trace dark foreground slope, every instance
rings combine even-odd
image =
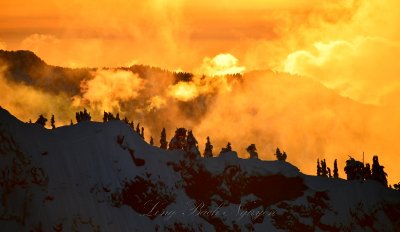
[[[400,231],[400,193],[383,187],[374,181],[362,183],[302,175],[296,167],[288,163],[277,161],[248,160],[237,158],[234,153],[227,153],[219,158],[187,159],[182,151],[167,151],[151,146],[122,122],[117,121],[105,123],[84,122],[77,125],[48,130],[36,124],[21,123],[4,109],[0,109],[0,231],[278,231]]]

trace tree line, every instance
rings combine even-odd
[[[378,156],[374,155],[372,162],[372,169],[369,163],[364,164],[363,162],[358,161],[351,157],[347,160],[344,169],[347,180],[353,180],[368,181],[373,180],[387,187],[388,187],[387,178],[387,174],[384,170],[384,166],[381,166],[379,162]],[[166,131],[163,127],[160,137],[160,148],[167,150],[183,150],[188,158],[196,158],[201,157],[197,140],[194,136],[192,131],[184,128],[177,128],[174,135],[169,142],[167,140]],[[333,171],[327,165],[325,159],[317,160],[317,176],[331,178],[339,178],[337,159],[334,160]],[[125,122],[134,131],[144,139],[144,127],[141,127],[138,122],[135,129],[134,122],[125,117],[121,119],[118,112],[115,116],[110,112],[104,111],[103,118],[103,122],[107,122],[116,120]],[[215,156],[213,150],[214,146],[212,145],[210,137],[206,138],[205,148],[202,154],[203,158],[210,158]],[[91,114],[85,109],[75,113],[76,123],[87,121],[91,121]],[[255,144],[250,144],[246,149],[251,159],[259,159],[257,149]],[[286,152],[277,147],[274,155],[277,160],[286,162],[287,157]],[[230,141],[226,146],[222,148],[218,154],[219,156],[233,151]],[[39,116],[35,123],[45,127],[48,119],[42,115]],[[54,115],[52,115],[50,121],[52,129],[56,128]],[[399,190],[400,192],[400,183],[393,185],[394,189]],[[150,139],[149,144],[154,146],[154,140],[152,136]],[[73,125],[72,119],[70,125]]]

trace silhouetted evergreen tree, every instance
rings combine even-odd
[[[317,159],[317,176],[321,176],[322,171],[319,159]]]
[[[129,125],[134,132],[135,127],[134,129],[134,124],[132,120],[131,122],[130,120]]]
[[[90,112],[89,114],[85,108],[84,109],[83,113],[82,111],[76,112],[76,117],[77,123],[79,123],[83,121],[91,121],[91,117]]]
[[[224,153],[232,151],[231,143],[229,142],[228,142],[226,147],[221,149],[221,151],[219,155],[223,154]]]
[[[52,115],[51,118],[51,125],[52,129],[55,129],[55,122],[54,115]]]
[[[144,140],[144,127],[141,127],[141,131],[140,135]]]
[[[136,127],[136,131],[140,136],[140,123],[138,123]]]
[[[160,148],[165,149],[167,149],[168,143],[166,137],[166,132],[164,127],[161,133],[160,144]]]
[[[187,130],[184,128],[178,128],[177,130],[176,128],[175,134],[171,140],[169,144],[169,150],[185,150],[186,148],[186,134]]]
[[[150,145],[154,146],[153,136],[152,138],[151,136],[150,141]]]
[[[366,181],[367,180],[371,179],[372,175],[370,165],[371,164],[367,163],[365,168],[364,169],[364,173],[363,177]]]
[[[120,117],[118,112],[116,115],[116,120],[120,120]]]
[[[194,75],[192,73],[182,72],[176,72],[178,73],[174,73],[176,83],[177,82],[184,81],[186,82],[191,81]]]
[[[72,127],[73,123],[72,119],[71,118],[70,124]]]
[[[42,115],[40,115],[38,119],[37,119],[35,123],[43,126],[44,127],[45,127],[47,120],[48,122],[47,118],[46,118]]]
[[[284,151],[283,154],[277,146],[277,148],[275,154],[275,155],[277,159],[278,160],[285,161],[287,157],[286,153]]]
[[[379,163],[378,156],[374,156],[373,158],[372,171],[372,179],[377,181],[381,183],[385,186],[387,186],[387,177],[386,179],[387,174],[384,171],[384,166],[381,166]]]
[[[275,153],[275,155],[279,161],[279,158],[278,157],[282,156],[282,154],[279,148],[278,146]]]
[[[115,118],[113,114],[114,113],[108,112],[106,113],[107,121],[112,121],[117,120],[116,116]],[[119,115],[118,116],[119,118]]]
[[[108,113],[105,111],[104,110],[103,117],[103,122],[107,122],[108,120]]]
[[[210,139],[211,138],[207,137],[207,141],[205,145],[205,149],[203,155],[205,157],[210,158],[208,157],[213,157],[213,146],[210,141]]]
[[[188,133],[186,141],[186,146],[185,151],[186,149],[186,154],[191,158],[195,158],[200,157],[200,153],[198,149],[198,143],[191,130],[189,130]]]
[[[328,173],[328,177],[331,178],[332,178],[331,171],[332,170],[328,167],[327,166]]]
[[[250,158],[258,158],[258,155],[257,150],[255,144],[252,144],[248,146],[246,150],[248,152],[250,156]]]
[[[321,176],[326,177],[328,177],[328,173],[326,164],[326,160],[324,159],[322,160],[321,161]]]
[[[123,122],[124,122],[129,125],[129,121],[127,117],[125,116],[123,120]]]
[[[364,176],[364,167],[362,162],[358,161],[357,162],[354,158],[350,157],[350,159],[346,161],[346,165],[344,169],[345,172],[347,176],[347,180],[363,180]]]
[[[334,164],[334,171],[333,169],[334,175],[333,173],[334,178],[339,178],[338,170],[337,163],[337,159],[335,159]]]
[[[400,181],[398,184],[394,184],[394,186],[393,186],[395,190],[400,191]]]

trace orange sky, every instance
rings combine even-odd
[[[73,0],[69,1],[44,0],[36,3],[26,0],[0,2],[0,39],[2,46],[8,49],[27,49],[34,50],[49,63],[66,66],[111,66],[128,64],[134,62],[151,64],[172,69],[182,68],[188,70],[194,69],[205,56],[212,56],[225,52],[230,52],[252,68],[264,68],[273,66],[289,53],[298,49],[309,48],[314,42],[341,39],[353,39],[358,36],[383,36],[389,39],[398,39],[398,32],[395,21],[385,21],[397,19],[396,12],[381,14],[383,10],[396,8],[397,1],[386,1],[387,7],[376,0],[365,3],[356,0],[322,1],[305,0],[293,2],[273,0],[265,1],[256,0],[246,1],[205,1],[197,2],[181,0],[177,1],[155,0],[141,2],[116,0],[84,1]],[[382,22],[388,29],[381,30]]]
[[[399,116],[400,79],[399,81],[400,66],[398,60],[400,56],[400,2],[396,0],[372,0],[368,1],[356,0],[329,0],[325,1],[309,0],[251,0],[247,1],[223,0],[219,1],[151,0],[147,1],[109,0],[72,0],[68,1],[44,0],[37,2],[26,0],[0,1],[0,48],[9,50],[26,49],[33,51],[49,64],[72,67],[128,66],[137,63],[148,64],[172,70],[181,70],[205,73],[211,75],[215,72],[224,72],[221,68],[250,71],[260,69],[266,69],[289,74],[306,77],[330,89],[341,96],[366,106],[380,107],[379,111],[387,113],[371,118],[370,132],[379,134],[379,139],[370,134],[366,142],[377,141],[385,143],[385,148],[377,151],[387,152],[385,162],[389,163],[389,157],[397,157],[400,150],[395,144],[391,150],[390,142],[399,135],[397,131],[398,120],[391,118],[392,124],[387,123],[386,115]],[[218,53],[222,55],[232,67],[214,67]],[[387,164],[393,179],[400,179],[400,173],[393,165]],[[318,102],[311,101],[309,105],[325,107]],[[400,158],[394,158],[396,165],[400,162]],[[384,135],[386,131],[390,131],[390,135]],[[294,119],[288,116],[288,121]]]

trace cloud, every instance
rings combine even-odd
[[[206,57],[203,60],[203,62],[198,72],[201,74],[204,74],[208,76],[221,76],[229,74],[241,74],[245,71],[245,67],[243,66],[238,66],[238,59],[231,54],[227,53],[221,53],[223,54],[219,54],[212,58]]]
[[[25,50],[30,50],[34,52],[39,52],[48,49],[48,47],[54,44],[60,43],[60,40],[58,39],[54,36],[53,35],[39,34],[36,33],[29,36],[24,39],[21,43],[21,48]]]
[[[330,88],[337,90],[342,95],[363,103],[372,104],[379,104],[384,96],[398,88],[400,84],[396,73],[400,73],[400,68],[396,62],[396,57],[400,56],[400,43],[389,41],[382,38],[366,37],[359,37],[350,41],[338,40],[325,43],[321,42],[315,42],[313,50],[303,50],[294,52],[288,55],[283,67],[283,71],[293,74],[308,76]]]
[[[343,169],[349,154],[358,160],[362,159],[362,152],[365,152],[365,162],[371,162],[372,156],[378,154],[382,163],[389,174],[389,179],[392,183],[400,172],[390,163],[394,162],[400,162],[400,158],[396,154],[400,152],[400,148],[392,138],[396,137],[395,129],[400,125],[398,119],[400,112],[395,105],[381,106],[370,106],[342,97],[310,78],[293,76],[271,72],[256,72],[243,75],[243,83],[233,85],[231,92],[219,92],[208,106],[208,110],[194,129],[201,148],[204,148],[205,138],[209,135],[214,146],[214,154],[218,154],[220,150],[227,142],[231,142],[233,148],[243,157],[249,157],[245,151],[246,147],[252,143],[256,144],[261,159],[268,160],[275,160],[273,154],[277,146],[288,153],[288,161],[299,167],[305,173],[315,175],[316,159],[326,158],[329,165],[332,169],[334,159],[338,159],[341,178],[346,178]],[[392,100],[400,96],[398,91]]]
[[[154,96],[150,98],[147,103],[148,104],[147,108],[147,111],[154,111],[158,110],[166,105],[166,100],[160,96]]]
[[[74,100],[73,105],[82,107],[86,106],[88,107],[97,114],[101,114],[103,110],[113,112],[122,112],[121,103],[137,98],[139,95],[139,91],[143,89],[144,80],[138,77],[138,75],[129,71],[117,70],[109,70],[103,69],[95,72],[92,79],[82,81],[80,85],[81,89],[81,96],[74,96]]]
[[[169,96],[170,96],[178,100],[183,101],[185,102],[190,101],[197,97],[199,94],[199,92],[197,86],[192,82],[180,82],[175,85],[169,87]]]
[[[7,65],[0,65],[0,91],[3,95],[0,99],[0,105],[11,112],[20,119],[26,122],[30,120],[35,121],[41,113],[48,118],[54,113],[56,116],[56,126],[63,125],[71,119],[71,115],[69,112],[71,111],[69,98],[64,94],[54,94],[42,91],[32,86],[10,82],[3,76],[7,69]]]

